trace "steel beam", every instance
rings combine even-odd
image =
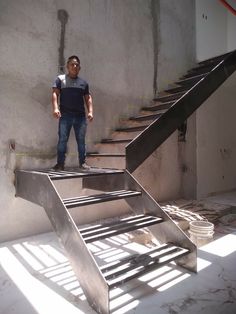
[[[68,259],[71,264],[86,297],[91,307],[93,307],[98,313],[105,314],[109,314],[109,288],[95,260],[87,247],[85,242],[82,237],[69,212],[63,204],[61,199],[48,175],[44,174],[22,171],[16,171],[16,196],[20,197],[42,206],[45,210],[54,230],[64,246]]]

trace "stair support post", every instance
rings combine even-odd
[[[97,312],[103,314],[109,314],[109,288],[94,258],[88,249],[73,219],[63,203],[52,182],[46,174],[33,173],[22,171],[17,171],[16,190],[16,196],[26,199],[43,207],[56,233],[64,247],[69,261],[81,286],[90,306]]]
[[[152,197],[128,171],[126,170],[124,174],[125,178],[125,188],[140,191],[142,192],[141,196],[133,198],[126,199],[126,201],[132,208],[138,214],[142,213],[160,217],[164,220],[161,224],[150,226],[148,228],[152,234],[156,239],[162,243],[172,243],[187,249],[191,252],[187,255],[178,259],[176,262],[179,265],[193,272],[197,272],[197,247],[181,229],[176,224],[170,217]]]

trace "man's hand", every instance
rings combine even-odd
[[[92,113],[88,113],[87,117],[90,122],[93,120],[93,114]]]
[[[53,116],[58,119],[61,117],[61,114],[59,109],[55,109],[53,112]]]
[[[92,98],[90,94],[88,94],[84,96],[85,101],[87,109],[87,117],[90,122],[93,120],[93,103]]]
[[[61,116],[60,110],[59,109],[58,98],[60,94],[60,90],[57,88],[53,88],[52,93],[52,102],[53,112],[53,116],[57,119],[59,119]]]

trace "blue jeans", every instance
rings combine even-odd
[[[79,164],[82,165],[85,161],[86,155],[85,138],[87,126],[87,122],[85,117],[82,117],[72,113],[63,113],[59,120],[59,126],[58,133],[59,139],[57,147],[57,163],[60,164],[64,164],[67,148],[67,144],[72,126],[73,126],[75,134],[78,149],[79,159]]]

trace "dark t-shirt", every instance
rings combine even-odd
[[[89,87],[88,83],[84,80],[82,78],[78,77],[74,79],[70,78],[68,75],[64,74],[63,75],[59,75],[56,79],[53,85],[53,87],[58,88],[60,91],[60,109],[61,113],[75,113],[84,116],[85,114],[84,100],[84,96],[89,94]]]

